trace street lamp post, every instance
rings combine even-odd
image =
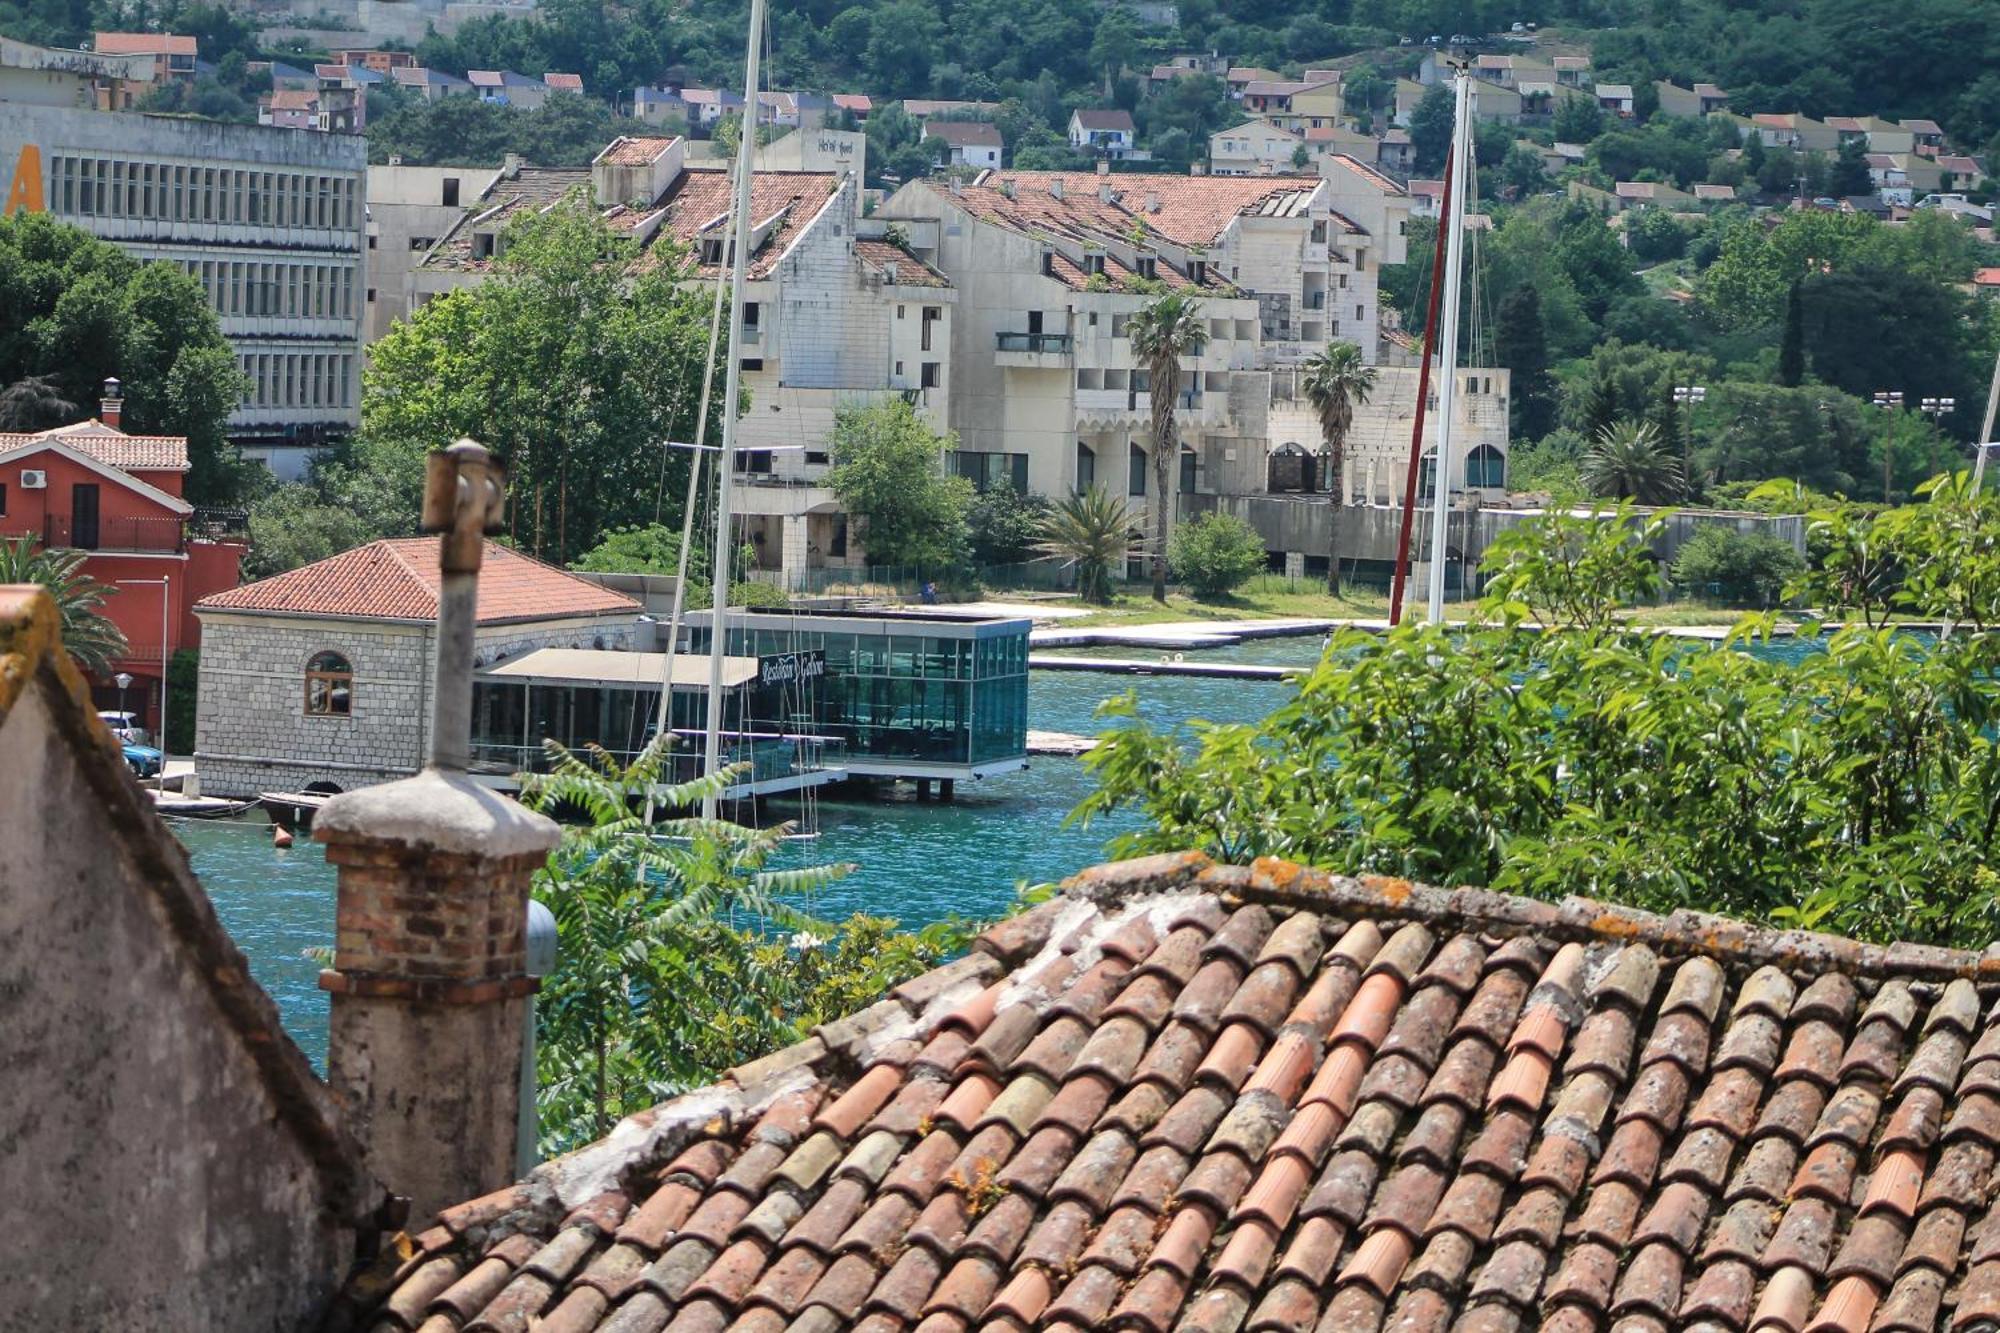
[[[166,730],[167,724],[169,640],[171,576],[164,575],[158,579],[115,580],[118,586],[159,586],[161,593],[160,694],[159,699],[159,747],[161,751],[161,764],[156,778],[158,789],[164,794],[164,773],[167,756]]]
[[[113,678],[120,692],[119,699],[119,711],[122,715],[126,713],[126,692],[134,678],[129,673],[119,672]]]
[[[1891,502],[1891,493],[1893,470],[1893,439],[1884,438],[1883,447],[1883,501],[1885,505]],[[1876,407],[1891,411],[1900,410],[1904,403],[1904,394],[1899,391],[1876,391],[1871,400]]]
[[[1681,458],[1683,473],[1684,498],[1693,499],[1694,487],[1691,460],[1691,419],[1687,410],[1706,401],[1707,388],[1703,385],[1675,385],[1672,390],[1672,401],[1682,409],[1682,422]]]

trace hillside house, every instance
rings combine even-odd
[[[998,127],[988,122],[966,121],[948,121],[934,118],[924,123],[920,134],[923,139],[936,141],[944,145],[947,153],[945,161],[948,165],[985,169],[1001,167],[1004,141]]]
[[[1114,160],[1143,160],[1150,155],[1136,147],[1137,128],[1131,114],[1121,109],[1079,109],[1073,111],[1068,126],[1068,139],[1072,148]]]

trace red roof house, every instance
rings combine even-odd
[[[98,706],[126,708],[145,717],[145,726],[158,733],[162,665],[178,649],[199,646],[200,628],[191,610],[202,597],[236,587],[247,544],[240,514],[198,510],[181,495],[189,464],[185,437],[127,435],[117,427],[119,401],[107,399],[106,416],[36,433],[0,433],[0,538],[31,537],[38,545],[89,551],[82,572],[113,590],[101,609],[125,634],[130,650],[102,679],[90,682]],[[112,679],[121,672],[134,678],[124,691]]]

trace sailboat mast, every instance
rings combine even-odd
[[[734,219],[731,231],[731,305],[720,452],[717,456],[717,492],[709,671],[706,716],[704,773],[712,775],[721,769],[721,732],[723,697],[723,669],[726,646],[726,616],[732,568],[732,499],[734,446],[741,389],[740,341],[743,325],[748,254],[752,246],[752,167],[756,143],[761,40],[765,17],[765,0],[751,0],[746,62],[744,109],[736,167]],[[717,816],[718,794],[711,791],[703,799],[703,817],[711,820]]]
[[[1450,506],[1449,502],[1455,401],[1458,386],[1457,365],[1460,297],[1463,260],[1465,197],[1471,182],[1470,114],[1471,80],[1462,66],[1455,78],[1454,140],[1449,162],[1446,259],[1441,319],[1441,379],[1438,396],[1438,445],[1433,473],[1432,530],[1429,568],[1428,620],[1435,625],[1444,619],[1445,570]]]
[[[1435,233],[1425,328],[1421,342],[1417,392],[1398,534],[1397,556],[1392,580],[1390,622],[1393,627],[1402,623],[1413,530],[1419,490],[1420,469],[1432,366],[1437,347],[1438,326],[1445,259],[1446,230],[1440,229]],[[1450,211],[1454,150],[1448,150],[1441,208]]]

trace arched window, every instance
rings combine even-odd
[[[1470,451],[1466,460],[1466,485],[1468,489],[1487,488],[1499,488],[1505,485],[1505,457],[1499,450],[1489,445],[1480,445]]]
[[[307,664],[305,676],[305,696],[304,710],[307,716],[348,716],[351,712],[353,675],[348,659],[338,653],[327,651],[314,655]]]

